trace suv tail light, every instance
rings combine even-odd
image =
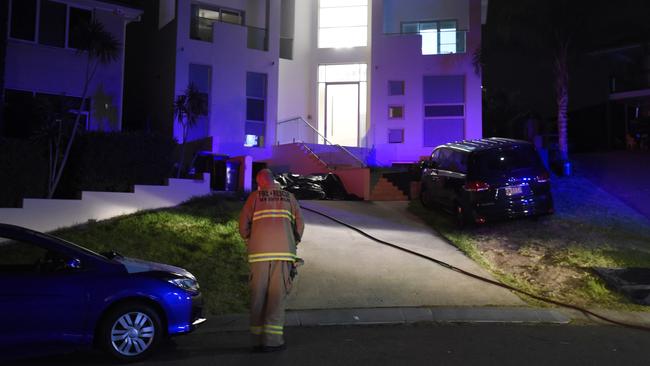
[[[550,181],[550,177],[549,173],[545,172],[541,173],[542,174],[537,175],[536,179],[538,183],[545,183]]]
[[[467,191],[475,192],[488,190],[491,187],[487,183],[479,181],[472,181],[467,183],[462,187]]]

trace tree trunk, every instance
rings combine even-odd
[[[56,190],[67,162],[74,139],[77,133],[78,127],[81,117],[82,110],[87,99],[87,93],[89,85],[98,67],[98,62],[93,65],[89,55],[86,77],[83,89],[81,103],[76,116],[71,134],[67,143],[66,148],[61,163],[55,170],[55,178],[48,190],[48,199],[52,198]],[[56,159],[55,161],[55,167],[56,165]],[[58,156],[56,158],[58,161]]]
[[[567,54],[568,48],[568,41],[564,41],[559,44],[558,52],[555,56],[556,99],[557,111],[558,142],[560,155],[563,164],[569,162],[568,151],[568,138],[567,133],[568,117],[569,91],[569,75]]]
[[[175,178],[180,178],[184,163],[185,158],[184,153],[185,155],[185,149],[187,137],[187,127],[183,126],[183,135],[182,140],[180,160],[177,173],[177,177]]]

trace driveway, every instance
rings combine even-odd
[[[613,152],[581,154],[576,154],[573,158],[576,168],[576,172],[581,173],[605,190],[617,197],[650,220],[650,168],[650,152],[615,151]]]
[[[314,213],[303,211],[306,223],[305,234],[297,254],[307,262],[300,270],[288,303],[288,309],[320,309],[434,306],[524,306],[523,302],[509,291],[469,278],[428,261],[377,243],[353,231]],[[488,273],[454,247],[447,243],[417,218],[409,213],[405,202],[302,201],[303,206],[319,210],[357,227],[379,238],[434,257],[471,272],[489,277]]]

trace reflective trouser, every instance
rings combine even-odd
[[[250,322],[253,341],[253,346],[279,346],[284,344],[283,331],[285,316],[285,302],[291,288],[290,270],[293,262],[285,261],[263,261],[250,263],[251,276],[250,277],[251,305]]]

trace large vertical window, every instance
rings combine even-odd
[[[367,46],[368,9],[367,0],[319,0],[319,15],[318,48],[363,47]]]
[[[46,0],[41,0],[40,9],[39,34],[39,43],[52,46],[61,47],[65,47],[65,43],[67,8],[65,4]]]
[[[83,9],[71,7],[69,12],[70,16],[69,22],[68,43],[68,47],[73,48],[79,48],[83,45],[86,30],[85,26],[91,22],[92,15],[90,11]]]
[[[216,7],[211,7],[209,8],[201,5],[193,4],[191,8],[190,37],[193,39],[212,42],[213,38],[213,23],[218,22],[222,22],[234,24],[243,25],[243,12],[238,10],[220,8]]]
[[[246,110],[245,139],[244,146],[249,147],[260,147],[264,146],[264,139],[266,127],[266,106],[267,84],[267,75],[248,71],[246,81]]]
[[[401,33],[407,34],[410,33],[417,33],[421,35],[422,39],[422,54],[427,55],[457,53],[465,51],[464,46],[464,32],[459,32],[457,28],[457,24],[456,20],[448,20],[446,21],[407,22],[401,23]]]
[[[11,13],[10,20],[11,24],[10,33],[11,38],[33,41],[35,41],[35,32],[36,22],[37,4],[36,0],[21,0],[19,1],[13,0],[11,4]]]
[[[81,48],[87,24],[92,21],[92,11],[70,6],[60,2],[48,0],[11,0],[10,29],[9,38],[30,41],[49,46],[65,48]]]
[[[211,100],[210,96],[211,86],[211,66],[195,64],[189,64],[189,82],[193,84],[197,89],[206,107],[206,113],[198,117],[196,124],[188,133],[188,140],[195,140],[207,137],[209,134],[209,115]]]

